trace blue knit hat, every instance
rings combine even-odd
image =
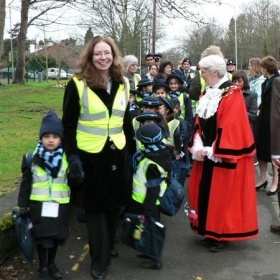
[[[172,69],[171,73],[166,79],[166,83],[169,84],[169,80],[171,79],[175,79],[174,78],[178,80],[183,86],[184,82],[184,79],[182,71],[178,69]]]
[[[43,136],[47,134],[54,134],[60,137],[61,138],[63,138],[63,127],[61,119],[60,120],[55,112],[56,111],[50,110],[45,117],[43,117],[39,134],[39,138],[42,139]]]
[[[166,135],[166,130],[162,127],[154,123],[149,123],[141,126],[136,132],[136,137],[141,143],[146,144],[153,144],[161,142],[162,140]]]

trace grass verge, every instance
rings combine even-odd
[[[56,81],[50,81],[41,83],[35,82],[30,82],[24,85],[9,84],[11,85],[0,86],[0,153],[1,157],[0,162],[0,197],[18,188],[21,177],[21,165],[23,155],[29,151],[34,149],[37,144],[42,117],[51,109],[55,110],[60,118],[62,115],[62,107],[64,91],[64,87],[58,87]]]

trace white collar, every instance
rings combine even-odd
[[[197,114],[198,114],[200,118],[207,119],[214,115],[216,112],[218,108],[219,103],[222,97],[222,93],[224,92],[224,89],[212,88],[207,88],[206,91],[205,95],[204,95],[199,99],[199,103],[197,109]]]
[[[218,88],[225,82],[229,80],[226,72],[225,76],[214,85],[213,84],[212,88]]]

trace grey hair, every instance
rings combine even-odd
[[[203,58],[199,61],[199,64],[200,68],[204,68],[208,70],[211,73],[215,72],[213,71],[218,71],[218,76],[219,78],[223,78],[225,75],[227,71],[226,68],[226,64],[224,60],[221,56],[217,55],[210,55]]]
[[[127,56],[123,57],[124,68],[126,73],[128,72],[128,68],[133,64],[134,64],[138,65],[138,61],[137,57],[136,57],[133,55],[125,55]]]
[[[204,50],[201,54],[201,59],[209,55],[218,55],[222,57],[224,57],[219,46],[212,45],[210,46]]]

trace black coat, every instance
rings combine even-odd
[[[76,130],[80,112],[79,97],[75,82],[71,79],[66,88],[64,97],[63,114],[64,136],[63,145],[67,155],[78,154],[82,162],[85,174],[85,178],[84,182],[73,190],[74,195],[73,199],[80,207],[84,207],[89,212],[97,213],[115,211],[125,204],[131,193],[131,186],[132,178],[131,171],[132,167],[131,160],[128,151],[132,154],[135,150],[134,132],[128,106],[124,117],[123,128],[126,138],[126,146],[121,150],[117,149],[113,143],[108,139],[102,151],[98,153],[90,153],[78,149],[76,141]],[[93,88],[94,91],[106,106],[111,114],[113,104],[120,82],[114,81],[112,83],[111,93],[109,95],[105,90],[98,88]]]
[[[267,79],[262,83],[261,103],[259,107],[259,111],[257,127],[256,145],[257,151],[257,158],[266,162],[271,162],[271,146],[270,141],[271,143],[270,136],[270,121],[271,103],[272,95],[271,95],[273,83],[274,78],[279,77],[278,73],[269,79]]]

